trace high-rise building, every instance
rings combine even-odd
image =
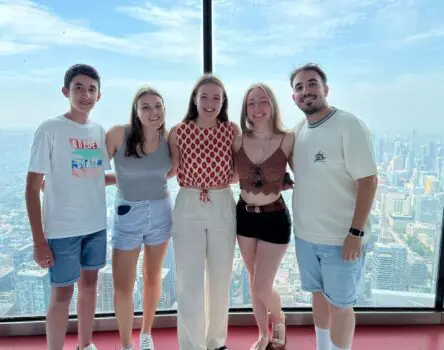
[[[415,152],[411,150],[412,151],[409,151],[407,155],[405,164],[405,168],[408,174],[409,178],[412,176],[414,167],[415,167],[414,160],[415,162]]]
[[[8,314],[13,308],[16,303],[15,287],[14,278],[14,270],[12,266],[5,265],[1,266],[0,264],[0,316]]]
[[[33,270],[29,269],[22,269],[16,273],[16,279],[15,292],[18,297],[18,306],[21,316],[26,316],[45,315],[49,304],[50,286],[48,275],[48,271],[45,269],[37,269]]]
[[[162,283],[161,295],[158,306],[159,309],[171,309],[176,300],[175,290],[173,286],[176,282],[172,279],[173,273],[172,275],[172,270],[163,268],[161,277]]]
[[[383,289],[395,291],[407,291],[407,280],[406,271],[408,248],[402,244],[387,244],[375,243],[374,253],[372,257],[373,269],[372,284],[374,289]]]
[[[411,197],[408,193],[402,192],[390,192],[382,194],[381,207],[384,214],[384,218],[388,220],[390,216],[390,214],[394,213],[398,213],[398,215],[411,215]]]
[[[379,138],[375,143],[375,150],[376,160],[378,164],[383,163],[384,159],[384,138]]]
[[[98,296],[97,301],[97,310],[104,313],[109,312],[113,312],[114,308],[113,301],[113,286],[112,273],[112,269],[111,265],[106,265],[104,268],[100,269],[98,277],[98,283],[97,292]]]
[[[436,229],[437,231],[437,225],[435,224],[429,223],[413,222],[415,223],[410,223],[407,225],[406,232],[407,235],[410,236],[417,238],[422,235],[428,236],[429,237],[433,239],[435,239]]]
[[[423,292],[427,293],[431,291],[431,283],[429,271],[426,264],[424,259],[416,254],[409,254],[407,261],[407,274],[408,290],[414,292]]]
[[[440,220],[439,209],[439,199],[431,195],[425,195],[421,195],[415,196],[413,201],[414,203],[414,214],[415,220],[420,222],[427,223],[436,223]]]
[[[28,264],[33,262],[34,261],[33,256],[33,243],[27,243],[26,244],[22,244],[19,248],[14,251],[13,256],[13,262],[15,271],[19,271],[25,268],[24,263]]]

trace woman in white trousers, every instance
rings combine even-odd
[[[227,334],[230,284],[236,236],[235,202],[230,186],[234,175],[232,147],[234,139],[240,132],[239,127],[228,121],[227,109],[228,103],[226,94],[222,81],[211,75],[204,75],[197,82],[192,92],[187,113],[183,121],[173,128],[169,136],[169,143],[173,166],[177,171],[177,177],[180,187],[173,214],[173,227],[172,232],[177,274],[177,282],[176,286],[178,314],[177,314],[179,346],[180,350],[219,350],[228,349],[225,345]]]

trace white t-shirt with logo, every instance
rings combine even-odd
[[[36,131],[31,149],[29,166],[28,171],[45,175],[45,183],[42,213],[45,238],[62,238],[86,235],[99,231],[107,227],[106,199],[105,190],[104,171],[110,168],[105,142],[105,132],[102,126],[89,120],[86,124],[77,123],[63,116],[59,116],[43,122]]]
[[[378,174],[371,135],[367,126],[359,119],[350,113],[334,108],[331,113],[318,123],[309,126],[305,119],[295,130],[296,135],[293,155],[294,173],[294,183],[292,202],[294,230],[296,237],[317,244],[342,245],[348,233],[351,226],[355,209],[358,179]],[[367,242],[370,231],[370,225],[368,221],[363,229],[366,233],[363,240]]]

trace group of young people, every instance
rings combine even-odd
[[[291,132],[283,130],[277,98],[267,85],[259,83],[248,88],[244,96],[240,116],[240,127],[228,118],[228,98],[222,81],[210,74],[203,75],[194,86],[184,119],[168,132],[165,126],[166,109],[162,95],[152,87],[141,87],[132,101],[129,124],[113,126],[108,132],[88,117],[100,97],[101,81],[98,72],[89,65],[77,64],[66,71],[62,92],[70,102],[70,112],[43,122],[36,130],[31,150],[26,189],[26,202],[34,243],[34,259],[43,268],[48,268],[52,287],[46,325],[48,350],[62,350],[68,323],[68,315],[74,284],[78,282],[78,349],[95,350],[92,340],[98,270],[106,264],[107,224],[105,186],[115,184],[117,188],[112,225],[112,263],[115,311],[122,349],[132,349],[133,297],[137,261],[143,245],[143,319],[139,346],[140,350],[154,350],[151,328],[160,294],[162,264],[168,242],[172,236],[176,263],[177,325],[180,350],[226,350],[230,284],[236,239],[249,274],[253,309],[259,330],[259,338],[251,345],[252,350],[283,349],[287,343],[285,319],[279,294],[273,287],[278,269],[290,241],[292,221],[302,288],[313,294],[313,312],[318,350],[351,349],[355,321],[353,307],[364,262],[369,226],[368,218],[377,186],[377,171],[369,129],[360,119],[327,103],[328,88],[326,74],[318,65],[308,64],[294,70],[290,78],[293,100],[306,116]],[[168,192],[167,179],[177,176],[180,188],[174,206]],[[280,192],[293,189],[291,215]],[[237,183],[242,191],[236,202],[230,186]],[[110,159],[114,160],[114,173],[109,173]],[[294,182],[287,171],[287,164],[293,172]],[[43,204],[39,200],[43,181]]]

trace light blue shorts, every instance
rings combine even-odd
[[[304,291],[311,292],[322,292],[325,297],[330,304],[339,308],[349,308],[354,306],[356,302],[357,291],[365,261],[365,247],[364,247],[360,258],[352,261],[344,261],[342,257],[343,250],[343,246],[315,244],[314,244],[298,238],[295,239],[296,253],[300,274],[301,286]]]
[[[134,202],[125,200],[120,198],[116,199],[113,218],[112,241],[113,248],[121,250],[132,250],[136,248],[140,248],[142,244],[147,245],[157,245],[165,242],[171,237],[172,217],[172,203],[170,197],[158,200],[147,200]]]
[[[49,268],[49,274],[51,286],[56,287],[62,287],[72,285],[79,280],[81,269],[90,270],[97,270],[105,266],[106,260],[107,231],[104,229],[95,233],[79,236],[55,239],[48,239],[48,245],[53,254],[55,262],[53,266]]]

